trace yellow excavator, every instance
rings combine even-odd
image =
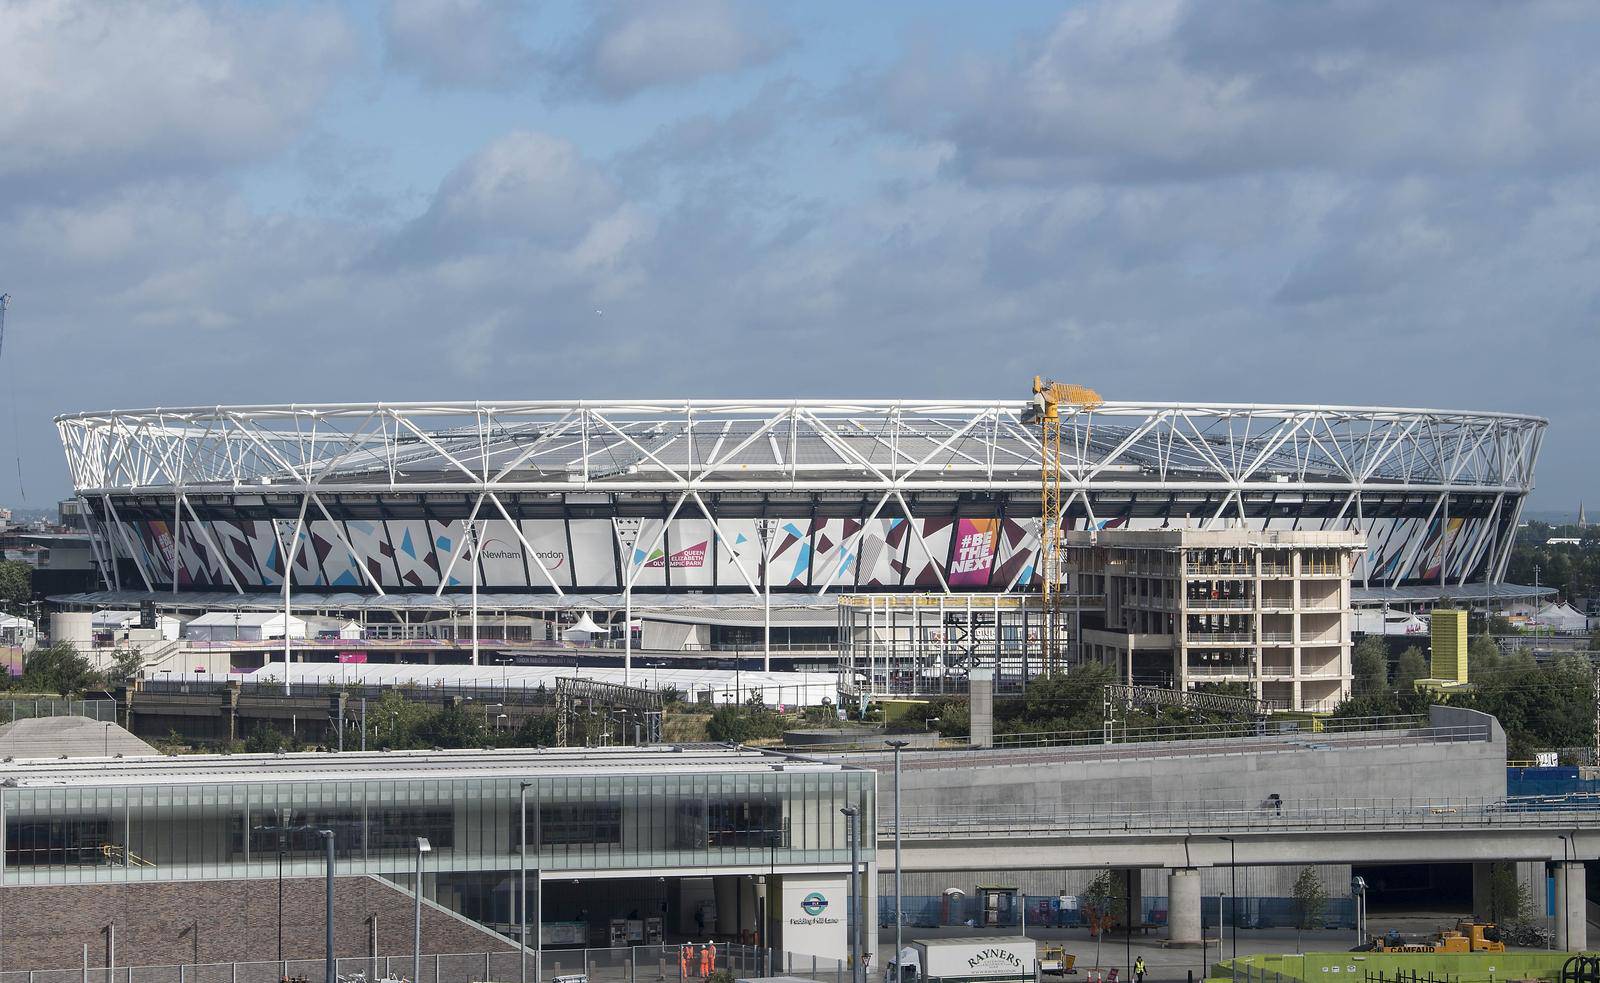
[[[1089,411],[1105,402],[1097,392],[1087,386],[1054,382],[1035,375],[1032,387],[1032,398],[1020,421],[1025,425],[1039,425],[1041,441],[1041,537],[1038,570],[1045,621],[1042,656],[1045,672],[1053,674],[1064,669],[1060,640],[1062,628],[1062,526],[1064,522],[1062,492],[1061,426],[1063,409],[1070,415]]]

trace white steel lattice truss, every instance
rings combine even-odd
[[[493,517],[512,523],[506,495],[665,495],[668,523],[680,516],[705,517],[722,540],[708,497],[861,495],[869,518],[914,514],[908,499],[975,493],[1008,497],[1019,516],[1038,493],[1038,432],[1020,423],[1021,401],[567,401],[204,407],[75,414],[56,419],[77,493],[114,529],[123,525],[116,512],[118,500],[131,495],[167,499],[177,536],[190,524],[207,536],[193,509],[196,496],[293,496],[284,523],[330,517],[328,496],[406,494],[466,496],[469,526]],[[1336,496],[1339,518],[1355,520],[1396,495],[1429,503],[1428,523],[1447,520],[1455,503],[1478,510],[1485,531],[1514,522],[1529,489],[1546,420],[1523,415],[1394,408],[1116,402],[1076,412],[1062,427],[1065,507],[1094,521],[1131,496],[1168,495],[1176,502],[1202,493],[1211,524],[1260,515],[1261,504],[1311,494]],[[1504,542],[1480,543],[1490,577],[1498,580],[1509,553],[1509,536]],[[99,530],[95,541],[105,557],[129,552],[126,531]],[[761,574],[741,563],[739,572],[752,592]],[[638,572],[631,563],[621,587],[631,587]]]

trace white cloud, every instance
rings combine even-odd
[[[651,87],[682,85],[710,76],[732,73],[770,60],[788,43],[785,34],[751,7],[726,0],[631,0],[606,4],[578,45],[571,64],[578,85],[608,98],[624,98]]]
[[[1515,168],[1558,172],[1592,158],[1600,146],[1600,65],[1579,53],[1600,46],[1600,27],[1582,6],[1556,2],[1507,5],[1485,0],[1446,5],[1381,3],[1368,0],[1308,7],[1263,0],[1094,0],[1069,8],[1049,34],[1008,56],[970,59],[953,66],[924,53],[906,58],[867,92],[885,121],[920,137],[950,140],[959,172],[976,181],[1053,183],[1063,180],[1203,180],[1215,175],[1280,170],[1403,173]]]
[[[328,92],[333,79],[355,58],[350,30],[339,15],[323,10],[260,10],[172,0],[143,4],[115,4],[76,0],[13,0],[0,20],[0,92],[0,182],[28,181],[47,190],[126,176],[203,172],[252,160],[285,146]]]
[[[519,36],[529,5],[521,0],[390,0],[383,9],[382,24],[389,63],[437,87],[503,89],[529,81],[537,65],[537,55]]]
[[[426,212],[406,229],[389,251],[390,258],[407,261],[498,252],[508,247],[566,250],[585,239],[597,223],[611,215],[623,202],[611,180],[568,141],[539,132],[518,130],[495,139],[465,159],[443,179]]]

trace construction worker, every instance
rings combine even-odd
[[[707,969],[706,976],[708,977],[716,971],[717,951],[714,941],[709,941],[707,945]]]
[[[709,943],[701,948],[700,959],[700,973],[702,978],[709,978],[712,973],[712,945]]]
[[[1145,976],[1147,971],[1145,962],[1142,955],[1136,958],[1133,967],[1133,973],[1136,983],[1144,983]]]
[[[687,943],[680,946],[680,980],[686,980],[689,976],[690,971],[691,945]]]

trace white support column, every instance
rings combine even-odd
[[[310,491],[306,490],[302,496],[302,502],[289,544],[285,546],[280,538],[280,554],[283,559],[283,586],[285,619],[283,627],[284,650],[284,692],[287,697],[292,691],[291,672],[291,635],[290,624],[292,616],[292,582],[293,566],[300,542],[306,509],[311,497]],[[277,519],[273,519],[274,531],[277,535]]]
[[[1570,862],[1564,861],[1555,866],[1556,890],[1556,932],[1555,947],[1559,950],[1574,952],[1587,950],[1587,908],[1585,866],[1582,862]]]
[[[1188,946],[1201,944],[1203,939],[1201,912],[1201,887],[1199,870],[1193,868],[1175,868],[1170,871],[1168,879],[1168,944]]]
[[[479,591],[480,568],[478,552],[479,536],[476,520],[467,526],[468,547],[471,552],[472,575],[471,592],[471,627],[472,633],[471,664],[475,666],[480,664],[479,636],[480,632],[478,595]]]

